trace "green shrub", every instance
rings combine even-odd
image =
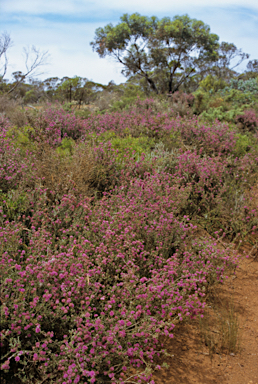
[[[27,126],[20,127],[20,128],[16,126],[12,127],[8,132],[7,135],[8,138],[12,139],[13,143],[14,143],[15,147],[19,147],[22,151],[33,150],[35,150],[35,144],[31,139],[31,135],[35,132],[34,128],[29,125],[25,125]]]
[[[114,101],[111,105],[110,110],[111,112],[115,112],[123,110],[128,108],[134,103],[137,98],[138,97],[132,96],[134,97],[123,97],[119,100]]]
[[[81,109],[79,110],[75,110],[74,113],[76,117],[80,117],[80,118],[84,119],[88,118],[91,114],[91,111],[88,109]]]
[[[219,90],[225,88],[227,85],[227,83],[222,79],[215,76],[213,76],[209,74],[209,75],[204,78],[199,84],[199,87],[205,91],[206,92],[210,92],[215,93]]]
[[[3,214],[3,217],[5,217],[5,220],[11,221],[16,220],[18,216],[19,216],[25,212],[28,206],[28,199],[26,193],[18,190],[9,190],[6,194],[5,192],[4,194],[2,190],[0,190],[0,210]]]
[[[149,137],[143,136],[136,138],[135,138],[130,135],[122,138],[120,137],[115,137],[111,139],[111,144],[112,148],[118,151],[118,153],[116,157],[116,161],[119,163],[123,163],[123,162],[125,155],[128,155],[136,159],[140,157],[140,155],[144,153],[148,153],[154,148],[155,144],[155,143],[154,139],[150,139]]]
[[[71,112],[72,110],[72,106],[75,104],[71,102],[67,102],[65,103],[64,103],[62,107],[63,107],[63,110],[67,112]]]
[[[72,155],[73,153],[75,143],[73,139],[65,137],[62,141],[60,146],[56,150],[59,155],[63,156]]]
[[[246,107],[246,104],[241,107],[235,107],[227,111],[227,107],[228,106],[224,105],[216,108],[210,108],[206,111],[201,112],[201,118],[206,121],[213,122],[216,120],[230,122],[234,122],[236,116],[242,113]]]
[[[89,136],[89,141],[91,142],[91,146],[97,145],[100,143],[105,143],[116,137],[117,137],[114,131],[110,130],[109,130],[99,134],[98,134],[94,132],[93,133],[91,132]]]
[[[229,86],[225,88],[225,91],[238,90],[245,94],[250,93],[254,95],[258,95],[258,78],[256,77],[257,78],[246,79],[248,80],[238,79],[231,79],[230,84]]]
[[[209,102],[210,97],[209,93],[202,91],[204,90],[198,89],[194,94],[193,92],[194,98],[195,96],[193,107],[193,113],[198,115],[202,113],[202,112],[206,110]]]
[[[235,156],[239,157],[244,155],[248,152],[249,152],[252,147],[253,141],[251,136],[243,134],[236,134],[237,139],[234,151]]]
[[[240,90],[234,89],[227,91],[224,88],[223,93],[225,102],[229,102],[233,104],[234,105],[251,104],[256,101],[257,97],[257,96],[250,92],[247,92],[245,93]]]

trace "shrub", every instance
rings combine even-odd
[[[206,92],[212,93],[216,93],[217,91],[226,87],[227,85],[227,83],[222,79],[216,77],[209,74],[209,75],[204,78],[199,84],[199,87],[202,89]]]
[[[236,117],[238,114],[243,112],[246,107],[246,105],[242,105],[244,106],[231,108],[230,107],[228,111],[226,106],[220,106],[216,108],[211,108],[207,109],[207,111],[202,112],[201,117],[203,119],[206,121],[213,122],[216,120],[230,122],[234,122]]]
[[[17,190],[10,190],[6,193],[3,193],[0,189],[0,212],[6,220],[10,221],[14,221],[18,219],[18,217],[25,213],[27,211],[28,205],[28,200],[26,192],[22,191],[15,189]]]
[[[257,130],[258,124],[258,117],[255,112],[254,110],[246,110],[244,113],[236,116],[235,120],[238,125],[239,128],[245,131],[255,132]]]
[[[21,156],[21,149],[15,146],[13,139],[8,136],[10,129],[10,122],[6,119],[0,117],[0,165],[1,163],[0,172],[0,189],[5,193],[12,189],[16,189],[21,181],[28,170],[28,159],[26,159],[30,156],[30,152],[26,152],[26,157]]]
[[[182,122],[175,129],[180,131],[180,132],[185,144],[193,146],[201,155],[201,153],[209,155],[214,154],[222,154],[227,155],[232,152],[236,142],[235,133],[229,129],[228,125],[220,123],[216,121],[211,125],[206,123],[204,124],[196,118],[193,118]]]
[[[240,106],[244,104],[251,104],[256,101],[257,97],[257,96],[250,92],[247,92],[245,93],[240,90],[236,89],[229,89],[225,88],[221,93],[226,103],[232,103],[232,105]]]
[[[195,97],[193,96],[195,95],[183,93],[178,91],[173,94],[170,95],[169,99],[171,108],[173,113],[182,117],[184,116],[188,116],[192,114],[192,110],[191,107],[193,106]]]
[[[131,158],[132,156],[136,159],[139,159],[140,155],[148,152],[153,148],[155,144],[153,139],[149,139],[148,137],[140,136],[142,137],[135,138],[130,135],[122,138],[120,137],[115,137],[111,139],[111,147],[117,151],[116,159],[119,163],[123,162],[125,154],[128,154]]]
[[[257,95],[258,93],[258,82],[257,78],[253,78],[251,79],[246,80],[238,79],[231,79],[230,84],[225,90],[226,91],[233,89],[239,90],[240,91],[244,93],[251,93],[255,95]]]
[[[28,119],[30,124],[34,131],[30,133],[30,138],[34,141],[40,143],[44,143],[54,147],[59,146],[63,138],[67,137],[76,140],[82,135],[82,129],[83,131],[81,120],[72,113],[65,112],[61,107],[57,105],[56,107],[47,108],[46,110],[37,112],[32,115],[28,115]]]
[[[208,93],[200,89],[198,89],[194,94],[195,99],[194,102],[193,109],[193,113],[197,115],[201,114],[207,107],[209,102],[210,96]]]
[[[239,157],[244,155],[251,150],[251,149],[253,145],[253,140],[251,136],[240,134],[236,134],[236,137],[237,139],[234,151],[235,156]]]

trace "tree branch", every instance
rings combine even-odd
[[[18,80],[14,86],[6,93],[9,94],[15,90],[25,79],[29,75],[36,74],[35,71],[38,68],[49,63],[46,61],[49,59],[49,55],[48,51],[40,52],[41,51],[34,46],[30,47],[32,48],[24,48],[25,59],[25,63],[27,72],[21,76],[20,80]],[[31,55],[35,56],[30,65],[30,61]],[[37,75],[41,75],[43,73],[37,73]]]

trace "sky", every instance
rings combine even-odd
[[[98,54],[92,50],[90,43],[94,38],[95,30],[99,27],[103,27],[109,23],[116,25],[123,14],[127,13],[131,14],[137,12],[144,16],[171,17],[187,14],[192,18],[200,20],[209,25],[212,33],[216,33],[220,38],[220,42],[225,41],[234,44],[245,52],[250,54],[250,59],[258,59],[258,0],[253,0],[157,0],[51,0],[0,0],[0,35],[5,31],[9,33],[13,42],[12,46],[8,51],[8,70],[6,78],[11,79],[12,72],[20,70],[25,72],[25,64],[22,47],[35,46],[42,51],[48,51],[50,55],[49,64],[41,68],[42,74],[37,76],[41,80],[49,77],[80,76],[107,85],[112,79],[117,84],[127,81],[121,73],[122,67],[111,58],[100,59]],[[241,67],[244,71],[247,62]]]

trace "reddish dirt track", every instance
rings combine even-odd
[[[212,360],[209,355],[209,350],[201,340],[200,335],[200,327],[198,319],[188,323],[180,324],[175,330],[174,335],[174,339],[165,342],[165,347],[172,357],[167,357],[158,363],[166,362],[170,365],[169,369],[162,369],[155,373],[155,382],[158,384],[164,383],[179,384],[190,384],[194,383],[203,384],[258,384],[258,253],[255,258],[243,258],[235,275],[230,277],[216,289],[216,296],[217,304],[227,309],[232,301],[234,304],[234,309],[239,321],[241,348],[240,352],[236,354],[214,353]]]

